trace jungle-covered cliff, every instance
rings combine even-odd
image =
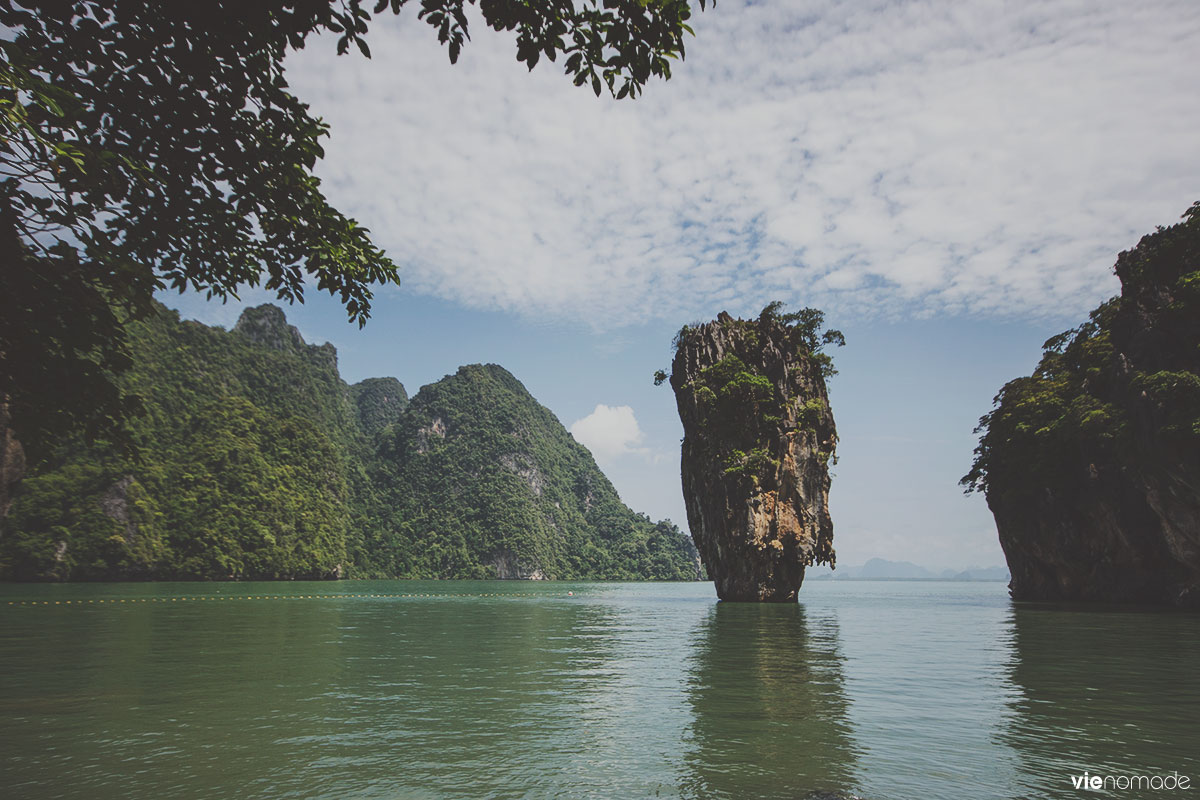
[[[1012,575],[1011,589],[1014,599],[1131,602],[1200,607],[1200,206],[1198,202],[1185,213],[1183,222],[1145,236],[1134,249],[1120,254],[1114,267],[1122,292],[1093,311],[1088,322],[1048,340],[1035,373],[1007,383],[997,396],[995,408],[981,419],[975,463],[963,482],[967,489],[985,492]]]
[[[837,436],[824,379],[833,373],[831,358],[821,350],[828,343],[845,344],[840,331],[820,331],[824,315],[812,308],[785,315],[780,303],[770,304],[756,320],[740,320],[722,312],[715,321],[686,327],[679,332],[670,377],[684,431],[681,460],[683,489],[690,529],[719,597],[724,600],[794,602],[807,565],[834,562],[833,529],[828,507],[829,465],[835,454]]]
[[[102,443],[67,443],[42,463],[24,465],[11,458],[4,472],[7,514],[0,518],[0,578],[23,580],[256,579],[363,577],[450,578],[541,577],[551,578],[695,579],[698,561],[690,539],[667,520],[656,524],[625,507],[586,449],[506,371],[495,365],[466,367],[410,397],[395,378],[372,378],[350,387],[339,376],[335,348],[307,344],[277,306],[248,308],[231,332],[184,320],[168,309],[129,327],[133,366],[122,378],[145,408],[130,424],[133,455]]]
[[[402,576],[436,575],[467,578],[516,578],[537,577],[633,580],[644,578],[688,580],[699,578],[698,559],[690,539],[667,520],[656,524],[625,507],[587,449],[577,443],[550,411],[536,402],[520,382],[502,367],[490,364],[463,366],[454,374],[420,390],[399,420],[382,434],[372,476],[376,504],[370,516],[383,536],[362,546],[371,561],[361,566],[372,572]]]

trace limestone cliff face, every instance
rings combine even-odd
[[[670,377],[685,435],[682,446],[682,482],[691,533],[721,600],[794,602],[808,564],[834,563],[833,530],[828,507],[829,463],[834,454],[837,438],[820,361],[806,344],[803,332],[768,313],[754,321],[738,320],[723,312],[716,321],[686,328],[680,335]]]
[[[1187,214],[1188,221],[1145,237],[1134,250],[1121,254],[1115,267],[1123,292],[1093,312],[1091,321],[1046,343],[1046,352],[1034,375],[1012,381],[1000,392],[996,409],[984,418],[975,467],[963,482],[986,493],[1012,574],[1011,593],[1016,600],[1133,602],[1200,608],[1200,203]]]
[[[1063,473],[1056,485],[1033,492],[993,492],[988,499],[1012,575],[1011,594],[1017,600],[1052,601],[1060,600],[1122,602],[1200,608],[1200,504],[1197,500],[1200,472],[1196,467],[1161,470],[1134,468],[1088,462]]]

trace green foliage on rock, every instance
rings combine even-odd
[[[335,575],[345,561],[346,497],[345,455],[332,439],[303,417],[273,414],[240,397],[228,397],[200,406],[166,458],[161,471],[152,472],[171,548],[165,571],[173,576],[268,579],[288,577],[320,578]]]
[[[20,501],[14,506],[0,549],[0,575],[21,580],[52,579],[132,579],[150,577],[158,567],[166,551],[163,516],[153,499],[139,482],[102,464],[74,463],[24,481]]]
[[[402,384],[394,378],[368,378],[350,387],[359,426],[368,437],[373,437],[394,421],[407,406],[409,401],[407,393]]]
[[[772,381],[749,366],[738,356],[731,353],[700,372],[691,385],[706,424],[718,426],[745,441],[753,441],[755,433],[761,431],[761,420],[772,416],[777,423],[780,418],[780,400]]]
[[[717,455],[728,475],[743,475],[756,482],[778,468],[778,460],[770,456],[771,442],[781,431],[796,428],[813,431],[829,413],[827,399],[817,398],[784,400],[780,392],[779,375],[765,375],[762,365],[769,362],[782,369],[780,358],[765,358],[761,351],[766,341],[775,342],[813,368],[824,380],[836,374],[831,357],[823,351],[827,345],[844,346],[846,340],[840,331],[823,329],[824,313],[810,307],[787,313],[781,300],[768,304],[755,320],[743,320],[722,313],[715,324],[736,335],[738,351],[724,353],[715,363],[697,370],[694,377],[681,387],[694,400],[703,428],[720,431],[725,445]],[[705,323],[684,326],[676,335],[671,345],[676,354],[689,342],[706,335]],[[656,386],[671,377],[664,369],[653,375]]]
[[[995,398],[995,408],[981,419],[977,432],[981,434],[971,471],[960,481],[968,492],[1034,486],[1051,486],[1077,464],[1122,464],[1131,469],[1156,469],[1180,458],[1193,461],[1200,448],[1200,202],[1185,212],[1183,222],[1143,237],[1135,249],[1120,254],[1114,269],[1122,281],[1122,293],[1092,311],[1089,321],[1046,341],[1042,358],[1033,375],[1009,381]]]
[[[725,470],[725,474],[745,474],[751,476],[773,473],[779,466],[779,460],[771,457],[768,450],[764,447],[754,449],[747,453],[740,450],[732,450],[727,456],[725,461],[728,465]]]
[[[695,579],[695,552],[689,539],[668,522],[655,524],[625,507],[586,450],[500,366],[472,366],[425,388],[410,402],[399,380],[378,377],[349,387],[340,379],[333,347],[307,345],[276,306],[248,308],[232,332],[184,321],[166,308],[129,326],[132,367],[122,378],[124,391],[141,398],[145,411],[126,428],[135,455],[105,443],[64,445],[19,484],[0,539],[0,576],[19,580],[246,579],[352,577],[527,577],[622,579]]]

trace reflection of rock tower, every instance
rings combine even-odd
[[[836,618],[820,619],[819,635],[810,635],[804,609],[799,606],[756,605],[718,603],[694,634],[694,668],[687,686],[694,717],[691,730],[694,749],[686,759],[689,770],[681,787],[683,796],[726,798],[740,797],[801,798],[820,791],[820,797],[841,797],[851,786],[854,760],[844,694],[842,664]]]
[[[683,329],[670,376],[685,434],[682,446],[683,489],[691,532],[721,600],[794,602],[807,565],[834,562],[833,533],[828,504],[830,481],[828,466],[838,441],[821,368],[828,358],[814,353],[815,329],[787,324],[768,312],[755,321],[738,320],[723,312],[716,321]]]

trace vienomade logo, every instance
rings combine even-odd
[[[1177,789],[1189,789],[1192,781],[1188,775],[1181,776],[1175,771],[1166,775],[1095,775],[1085,772],[1081,775],[1071,775],[1071,781],[1074,788],[1098,791],[1102,790]]]

